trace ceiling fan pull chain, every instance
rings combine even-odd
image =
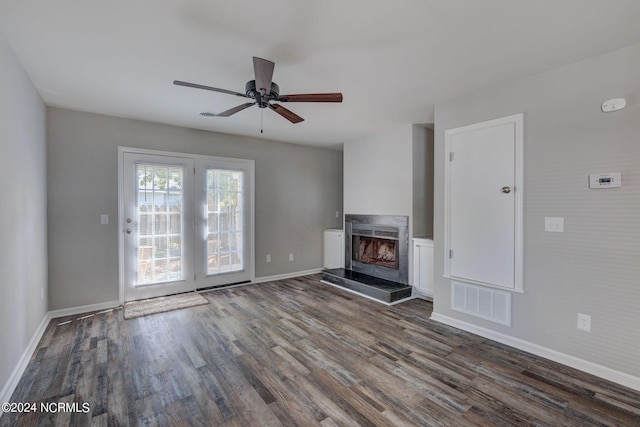
[[[262,135],[263,131],[263,115],[264,109],[260,109],[261,115],[261,128],[260,132]]]

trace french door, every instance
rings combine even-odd
[[[156,152],[121,148],[119,152],[121,173],[120,198],[120,220],[121,230],[120,245],[121,275],[120,298],[123,302],[190,291],[203,288],[253,280],[253,161]]]
[[[253,192],[253,162],[244,160],[209,157],[201,157],[197,159],[196,176],[198,187],[196,191],[198,235],[196,251],[197,255],[197,287],[202,288],[249,281],[253,279]]]
[[[194,159],[125,152],[123,156],[123,211],[122,226],[123,240],[124,300],[128,301],[195,290],[193,257],[194,221],[194,207],[192,199],[194,184]]]

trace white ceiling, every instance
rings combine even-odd
[[[551,69],[640,41],[640,0],[301,0],[0,0],[0,35],[15,52],[47,105],[207,130],[259,137],[261,109],[253,107],[228,118],[203,118],[197,114],[202,111],[220,112],[246,101],[240,97],[172,85],[174,79],[243,92],[245,82],[253,78],[252,55],[275,61],[274,81],[280,85],[281,93],[344,92],[343,104],[294,103],[286,106],[307,120],[295,125],[269,110],[264,110],[264,138],[303,144],[334,147],[350,140],[362,138],[398,123],[433,123],[433,106],[483,87]]]

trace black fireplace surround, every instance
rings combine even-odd
[[[408,265],[409,243],[408,216],[374,215],[361,215],[345,214],[345,269],[402,284],[408,285]]]

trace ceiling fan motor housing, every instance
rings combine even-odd
[[[251,80],[246,83],[245,88],[247,96],[256,100],[256,104],[261,108],[267,108],[269,105],[269,101],[273,100],[278,98],[279,94],[279,87],[276,83],[272,82],[269,94],[262,95],[259,91],[256,90],[256,80]]]

